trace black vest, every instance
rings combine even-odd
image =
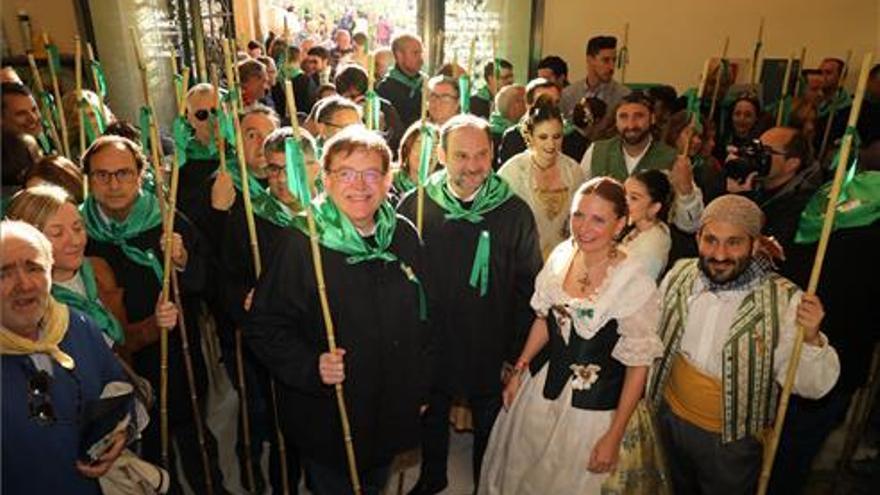
[[[598,378],[588,389],[572,391],[572,407],[589,410],[612,410],[617,408],[624,380],[626,367],[610,355],[619,338],[617,321],[613,319],[609,321],[590,339],[584,339],[572,328],[567,345],[564,340],[554,314],[547,318],[549,341],[547,348],[549,356],[549,367],[543,391],[544,397],[549,400],[556,399],[573,376],[571,366],[575,364],[585,366],[592,364],[599,365]]]

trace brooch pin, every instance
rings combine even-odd
[[[573,374],[572,381],[572,388],[575,390],[589,390],[599,377],[600,366],[595,364],[582,365],[576,364],[572,364],[570,368]]]

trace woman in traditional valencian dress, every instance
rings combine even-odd
[[[571,238],[556,246],[537,278],[532,303],[537,316],[515,367],[516,371],[503,392],[504,407],[495,423],[482,469],[479,493],[505,495],[599,493],[610,472],[615,469],[627,426],[643,393],[648,367],[663,349],[655,332],[659,311],[658,293],[653,279],[641,264],[618,249],[615,240],[626,225],[627,209],[623,187],[613,179],[601,177],[589,181],[576,191],[571,209]]]
[[[521,126],[529,149],[510,158],[499,170],[499,175],[508,182],[512,190],[526,202],[534,214],[538,230],[542,256],[546,259],[555,246],[568,237],[568,223],[567,208],[574,193],[584,180],[579,164],[561,152],[564,130],[562,117],[557,107],[541,99],[530,111]]]

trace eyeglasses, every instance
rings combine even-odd
[[[433,92],[429,94],[429,100],[438,100],[455,101],[459,99],[456,96],[451,94],[441,94]]]
[[[100,170],[89,173],[89,176],[101,184],[110,184],[112,178],[115,178],[120,184],[129,184],[135,181],[138,174],[136,170],[125,168],[127,169],[122,169],[111,172]]]
[[[200,121],[204,121],[208,119],[210,114],[211,115],[217,116],[217,108],[211,108],[209,109],[201,109],[194,112],[195,118]]]
[[[286,167],[283,165],[273,164],[269,163],[265,168],[268,177],[275,178],[279,176],[286,171]]]
[[[364,182],[370,185],[374,185],[380,182],[384,178],[385,174],[379,170],[371,169],[359,171],[348,168],[344,168],[329,172],[338,178],[342,183],[351,184],[357,180],[362,178]]]
[[[49,388],[52,378],[46,370],[40,370],[36,374],[32,375],[28,381],[28,399],[29,417],[42,425],[50,425],[56,422],[56,418],[49,394]]]

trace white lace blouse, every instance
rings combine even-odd
[[[557,319],[564,340],[568,342],[572,327],[582,339],[590,339],[611,319],[617,320],[620,337],[611,355],[626,366],[650,366],[654,360],[662,355],[662,344],[656,332],[660,314],[660,299],[656,284],[638,260],[628,258],[610,267],[605,279],[592,296],[584,298],[575,298],[564,291],[563,284],[577,249],[573,241],[569,239],[559,244],[553,251],[536,279],[535,291],[531,300],[532,307],[540,317],[548,317],[553,306],[563,306],[571,318]]]

